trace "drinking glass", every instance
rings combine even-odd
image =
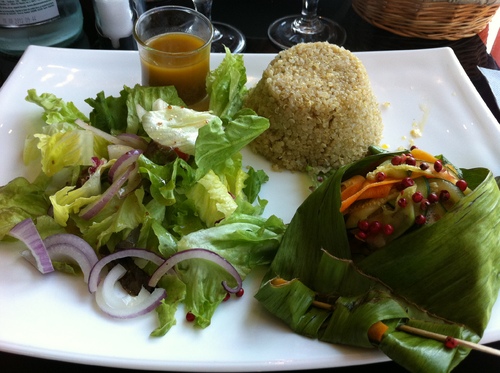
[[[244,51],[246,44],[246,40],[241,31],[232,26],[225,23],[211,21],[214,28],[214,36],[212,42],[211,51],[216,53],[225,52],[224,46],[230,49],[232,53],[238,53]],[[212,4],[213,0],[193,0],[194,6],[196,10],[204,15],[211,20]]]
[[[210,70],[210,46],[213,35],[213,27],[209,19],[193,9],[179,6],[162,6],[148,10],[139,17],[134,28],[134,36],[137,43],[141,64],[142,84],[146,86],[163,86],[174,85],[179,96],[190,108],[197,109],[206,104],[206,77]]]
[[[286,49],[300,43],[324,41],[339,45],[342,45],[346,39],[346,33],[343,27],[337,23],[327,18],[318,16],[317,12],[319,0],[303,0],[301,15],[294,15],[281,18],[272,23],[268,30],[268,35],[271,41],[277,46],[283,49]]]

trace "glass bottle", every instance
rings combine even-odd
[[[79,0],[0,0],[0,52],[11,55],[21,55],[29,45],[52,46],[62,47],[67,46],[78,39],[82,31],[83,25],[83,18],[81,6]]]

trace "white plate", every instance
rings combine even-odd
[[[215,315],[211,326],[204,330],[195,329],[183,319],[184,310],[179,310],[178,322],[164,338],[150,339],[149,334],[155,327],[155,314],[128,321],[110,319],[99,312],[82,281],[60,273],[42,276],[19,257],[20,245],[2,243],[0,249],[0,350],[27,355],[73,362],[115,367],[156,370],[199,371],[243,371],[309,369],[364,364],[388,360],[378,351],[331,345],[297,335],[264,311],[253,297],[264,271],[256,271],[245,280],[246,297],[222,304]],[[443,48],[431,50],[357,53],[367,68],[376,94],[381,104],[385,126],[383,143],[393,149],[414,144],[433,153],[443,153],[460,167],[485,166],[500,175],[500,127],[483,102],[450,49]],[[139,62],[136,52],[99,51],[30,47],[0,92],[0,153],[2,161],[0,186],[19,175],[34,177],[34,170],[23,168],[21,157],[24,137],[41,113],[40,109],[24,100],[27,89],[36,88],[38,93],[51,92],[68,101],[72,101],[83,111],[91,111],[83,99],[94,96],[103,89],[107,95],[117,95],[124,85],[132,86],[140,81]],[[270,173],[270,181],[263,191],[263,196],[269,200],[267,214],[275,213],[288,222],[298,206],[308,193],[306,179],[298,174],[272,172],[267,162],[246,152],[245,161]],[[250,85],[255,83],[273,55],[249,55],[244,56]],[[484,343],[500,339],[500,302],[496,303],[492,318],[483,339]],[[414,129],[422,130],[421,138],[411,138]],[[213,55],[213,67],[222,59],[222,55]]]

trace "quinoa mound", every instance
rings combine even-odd
[[[324,170],[334,169],[364,157],[370,145],[377,145],[381,141],[383,126],[379,106],[374,94],[364,64],[353,54],[344,48],[324,42],[299,44],[279,53],[264,71],[262,77],[255,87],[251,88],[245,100],[245,106],[252,109],[258,114],[269,119],[271,127],[250,144],[251,148],[272,162],[275,169],[286,169],[294,171],[305,171],[309,167]]]

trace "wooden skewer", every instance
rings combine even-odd
[[[312,303],[312,305],[318,308],[324,309],[329,311],[333,310],[333,306],[330,304],[314,300]]]
[[[427,331],[422,329],[417,328],[406,325],[400,325],[398,329],[412,334],[417,335],[424,337],[433,339],[444,343],[450,337],[445,335]],[[500,350],[495,349],[487,346],[482,345],[461,339],[453,338],[457,345],[465,347],[490,354],[500,356]]]

